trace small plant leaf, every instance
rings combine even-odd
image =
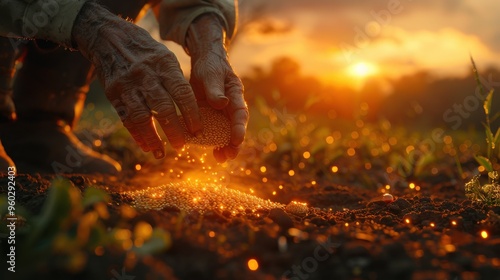
[[[478,87],[482,96],[484,96],[484,89],[480,80],[479,74],[475,63],[473,59],[472,54],[470,57],[471,61],[475,80]]]
[[[489,147],[489,149],[494,149],[495,147],[494,135],[493,134],[490,127],[485,125],[486,140]]]
[[[85,189],[82,201],[83,206],[86,207],[101,202],[108,202],[110,201],[110,197],[105,191],[95,188],[90,187],[90,188]]]
[[[485,157],[481,156],[475,156],[476,161],[481,165],[484,167],[485,167],[486,171],[491,172],[493,171],[493,168],[491,163],[489,159]]]
[[[149,255],[157,253],[163,251],[167,249],[171,246],[171,238],[169,233],[165,231],[159,229],[155,229],[150,239],[145,242],[142,246],[138,247],[134,247],[132,250],[139,255]]]
[[[490,118],[490,122],[493,123],[495,121],[499,118],[500,118],[500,112],[496,112],[494,116]]]
[[[493,145],[500,145],[499,140],[500,142],[500,127],[499,127],[496,132],[494,137],[493,138]]]
[[[423,175],[423,171],[431,164],[436,161],[436,158],[433,153],[429,152],[427,153],[426,153],[421,157],[417,160],[415,170],[415,176],[417,176],[418,177]]]
[[[483,108],[484,107],[485,114],[488,115],[490,114],[491,110],[492,99],[494,90],[492,89],[491,89],[488,94],[484,102]]]

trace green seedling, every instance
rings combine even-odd
[[[479,174],[475,176],[465,186],[465,190],[466,196],[472,200],[478,200],[490,205],[500,205],[500,186],[498,183],[499,173],[493,169],[498,160],[498,156],[495,156],[495,150],[500,143],[500,128],[497,129],[496,133],[493,133],[492,128],[492,124],[500,115],[500,111],[491,118],[491,108],[494,90],[491,88],[484,102],[483,107],[486,119],[483,125],[485,129],[486,141],[486,156],[475,155],[475,159],[484,169],[488,173],[489,181],[487,184],[481,185]],[[483,96],[484,96],[484,89],[480,81],[478,71],[472,56],[471,58],[472,66],[477,85]]]

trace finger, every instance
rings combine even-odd
[[[173,53],[169,52],[169,55],[165,57],[157,64],[160,70],[157,72],[161,78],[163,86],[170,95],[177,106],[183,117],[189,132],[195,135],[202,130],[202,126],[195,96],[189,83],[185,79],[182,73],[178,62]]]
[[[231,160],[235,159],[239,152],[241,147],[241,145],[237,147],[231,146],[233,145],[229,145],[224,147],[216,149],[213,150],[213,155],[217,162],[222,163],[226,161],[227,160]]]
[[[162,87],[162,92],[148,93],[155,96],[152,98],[148,98],[148,105],[151,109],[153,115],[160,125],[166,136],[169,142],[174,149],[179,149],[183,147],[185,143],[185,138],[184,134],[185,130],[180,123],[177,114],[175,106],[173,101],[165,90]]]
[[[226,91],[230,99],[230,103],[227,110],[228,110],[230,121],[231,119],[231,136],[230,143],[233,147],[237,147],[243,142],[246,131],[247,124],[249,119],[249,113],[248,108],[243,96],[243,87],[239,78],[232,74],[228,79],[226,86]]]
[[[217,162],[220,163],[224,163],[227,159],[227,158],[224,152],[223,148],[218,148],[220,149],[214,149],[213,151],[213,155]]]
[[[127,113],[124,119],[124,124],[135,139],[140,138],[136,135],[140,135],[143,142],[144,150],[148,150],[153,152],[155,158],[160,158],[164,157],[164,147],[153,123],[152,114],[146,104],[142,95],[133,91],[122,93],[121,100],[127,109]]]
[[[240,150],[240,146],[242,145],[236,147],[231,145],[227,145],[229,146],[223,147],[224,154],[226,158],[231,160],[235,159],[238,154]]]
[[[112,104],[121,120],[124,126],[129,132],[135,141],[144,152],[149,152],[149,148],[148,146],[137,129],[133,126],[127,118],[127,117],[130,113],[129,110],[122,101],[118,98],[113,98],[115,99],[110,99],[111,104]]]

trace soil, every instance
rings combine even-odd
[[[170,232],[173,241],[169,250],[138,260],[134,266],[122,271],[124,256],[109,254],[91,257],[85,271],[72,275],[46,271],[47,275],[41,274],[39,279],[88,279],[90,274],[95,279],[315,279],[500,279],[500,208],[466,200],[462,183],[448,182],[437,178],[415,183],[420,187],[419,191],[394,184],[390,190],[394,201],[382,201],[382,192],[355,186],[333,184],[320,177],[312,185],[310,179],[288,183],[277,176],[268,176],[278,178],[265,184],[254,179],[239,178],[255,187],[255,192],[261,197],[286,204],[298,198],[310,206],[306,213],[285,211],[279,208],[234,215],[217,209],[211,209],[203,214],[181,212],[173,206],[159,211],[143,210],[130,222],[146,221],[155,227],[160,227]],[[90,185],[106,187],[113,200],[109,205],[112,216],[117,214],[119,206],[125,203],[133,204],[133,198],[122,195],[121,191],[137,187],[140,177],[125,182],[111,178],[79,175],[66,175],[77,188],[83,189]],[[34,213],[39,212],[52,176],[17,175],[16,200]],[[284,185],[276,196],[263,194],[268,185]],[[249,270],[248,261],[255,258],[259,266],[255,271]],[[8,178],[0,178],[0,185],[5,186]],[[489,233],[487,239],[481,236],[482,231]],[[97,277],[89,271],[99,272]]]

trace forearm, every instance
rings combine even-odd
[[[8,1],[0,1],[0,36],[17,37],[49,40],[68,47],[72,47],[71,40],[71,35],[73,24],[85,1],[83,0],[41,0],[29,1],[12,0]]]
[[[208,13],[200,16],[193,21],[189,27],[186,37],[186,47],[188,54],[194,57],[201,56],[209,52],[212,52],[222,57],[226,57],[227,53],[225,41],[226,32],[218,16],[212,13]]]
[[[186,48],[186,37],[190,26],[196,19],[205,14],[213,14],[218,17],[223,28],[226,32],[224,39],[227,43],[232,37],[235,31],[237,16],[237,1],[229,0],[163,0],[157,12],[157,16],[160,27],[160,34],[162,39],[174,41]]]

